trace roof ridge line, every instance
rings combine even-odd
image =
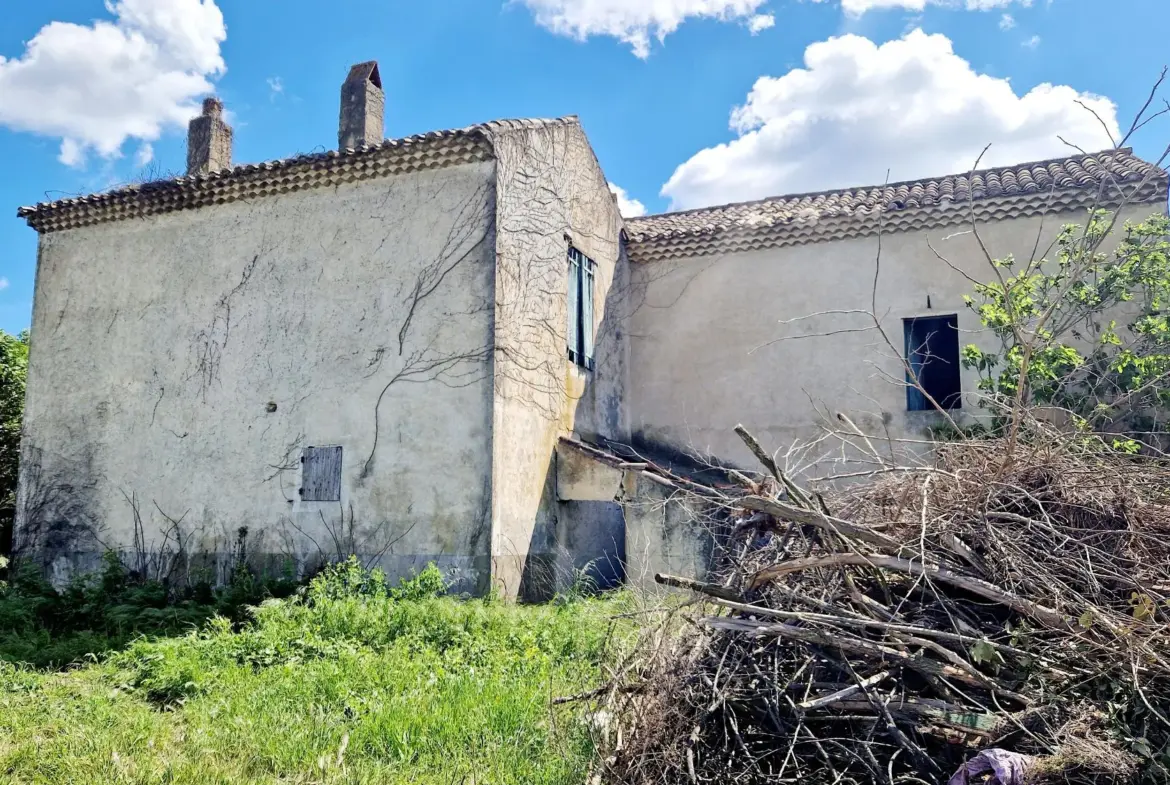
[[[1164,177],[1150,182],[1124,202],[1113,200],[1096,201],[1091,189],[1064,189],[1054,200],[1049,192],[1000,195],[970,202],[973,213],[960,212],[932,205],[889,211],[880,223],[873,211],[818,216],[808,221],[798,220],[718,227],[710,231],[697,231],[680,228],[649,235],[629,234],[630,261],[642,263],[809,244],[818,242],[967,224],[972,218],[984,222],[1006,217],[1024,217],[1081,210],[1093,207],[1115,208],[1121,206],[1157,205],[1164,212],[1166,208],[1167,182]],[[951,204],[958,207],[967,206],[965,202]]]
[[[1153,163],[1133,155],[1132,146],[1117,148],[1107,148],[1094,152],[1080,153],[1076,155],[1035,160],[1000,166],[907,179],[880,184],[858,185],[812,191],[777,194],[752,200],[738,201],[683,210],[649,214],[629,219],[625,223],[635,223],[658,218],[681,216],[736,207],[743,207],[784,200],[797,200],[805,198],[879,189],[894,188],[957,177],[971,178],[975,176],[1080,160],[1102,155],[1118,153],[1126,155],[1153,167]]]
[[[874,187],[799,194],[631,219],[624,222],[633,261],[705,255],[717,246],[738,249],[774,247],[867,235],[877,215],[895,232],[950,224],[967,210],[989,221],[1020,211],[1020,215],[1076,211],[1097,207],[1113,209],[1126,205],[1156,205],[1165,212],[1170,176],[1164,168],[1133,155],[1131,148],[1113,148],[1107,151],[977,170]]]
[[[247,196],[252,189],[256,195],[315,187],[316,181],[349,181],[493,158],[491,135],[558,126],[581,126],[576,114],[555,118],[502,118],[468,126],[384,139],[376,144],[301,154],[254,163],[244,163],[219,171],[123,185],[103,191],[18,207],[17,214],[39,231],[51,231],[216,203],[215,192],[230,201]],[[352,170],[346,176],[332,174],[346,169]]]

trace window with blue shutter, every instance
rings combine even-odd
[[[934,409],[931,398],[943,409],[961,409],[961,382],[957,315],[904,319],[905,351],[910,370],[907,375],[907,408],[911,411],[926,411]]]
[[[570,360],[580,365],[580,300],[580,256],[574,249],[570,248],[568,259],[569,265],[568,292],[568,319],[567,342]]]
[[[586,369],[592,369],[594,362],[594,291],[595,269],[594,263],[590,260],[586,260],[586,264],[582,265],[582,343]]]
[[[595,263],[575,248],[570,246],[568,254],[568,351],[570,360],[580,367],[590,370],[594,367],[594,301]]]

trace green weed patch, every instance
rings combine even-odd
[[[263,601],[241,625],[219,615],[184,636],[142,638],[99,662],[66,672],[46,672],[0,663],[0,780],[21,783],[98,782],[169,783],[581,783],[594,749],[577,707],[552,707],[551,697],[583,691],[598,683],[602,664],[617,651],[627,630],[612,618],[628,606],[626,595],[574,599],[539,607],[440,596],[442,580],[433,569],[396,587],[352,563],[331,568],[293,597]]]

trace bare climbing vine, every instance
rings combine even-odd
[[[13,540],[13,557],[36,553],[47,560],[59,554],[99,546],[104,528],[92,505],[93,465],[93,451],[85,451],[71,459],[60,458],[53,466],[48,466],[43,449],[26,440],[22,450],[21,476],[18,498],[19,517]]]
[[[227,347],[231,332],[233,300],[245,289],[251,279],[260,258],[258,253],[244,266],[238,283],[218,300],[214,308],[212,318],[207,327],[200,331],[196,337],[197,357],[195,374],[200,378],[202,394],[205,400],[208,389],[217,381],[223,352]]]

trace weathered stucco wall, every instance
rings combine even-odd
[[[630,585],[644,592],[657,593],[665,590],[654,581],[655,574],[662,573],[703,581],[708,575],[714,557],[718,532],[713,530],[709,512],[703,509],[703,503],[695,497],[658,483],[636,473],[631,487],[623,502],[625,521],[627,579]]]
[[[635,442],[698,452],[758,470],[758,466],[732,429],[742,422],[770,451],[810,442],[823,433],[816,423],[843,411],[885,451],[897,440],[922,440],[928,426],[942,422],[937,413],[907,412],[903,365],[895,353],[903,351],[903,318],[957,314],[961,345],[974,342],[989,350],[997,347],[962,300],[973,288],[963,274],[985,281],[993,276],[975,238],[959,217],[953,229],[889,233],[880,238],[880,273],[874,286],[879,244],[877,236],[632,266],[638,300],[630,323],[630,424]],[[1084,220],[1084,214],[1065,213],[1038,218],[1004,220],[980,225],[980,234],[992,255],[1030,259],[1038,241],[1042,254],[1064,223]],[[792,457],[796,469],[820,459],[819,476],[833,471],[822,462],[841,456],[840,441],[826,440]],[[963,419],[977,412],[975,372],[963,371]],[[1126,209],[1122,217],[1140,220],[1165,206],[1140,204]],[[876,312],[893,349],[871,328],[870,311]],[[930,245],[962,271],[956,271],[937,258]]]
[[[623,437],[624,336],[619,315],[624,272],[619,243],[620,221],[615,202],[583,132],[575,122],[496,134],[493,141],[497,157],[497,255],[493,433],[492,552],[494,586],[505,596],[531,598],[546,596],[571,576],[574,559],[557,527],[612,527],[621,510],[614,504],[556,501],[555,445],[559,435],[573,433]],[[596,329],[596,367],[588,372],[578,368],[567,358],[567,321],[568,249],[570,242],[597,264],[594,306]]]
[[[153,551],[174,546],[180,532],[185,550],[222,555],[233,551],[244,526],[248,553],[303,562],[353,551],[397,574],[431,560],[458,571],[461,587],[485,589],[489,575],[494,227],[494,163],[480,163],[52,233],[41,237],[28,391],[18,544],[65,565],[109,547]],[[312,444],[343,446],[341,502],[300,501],[301,449]]]

